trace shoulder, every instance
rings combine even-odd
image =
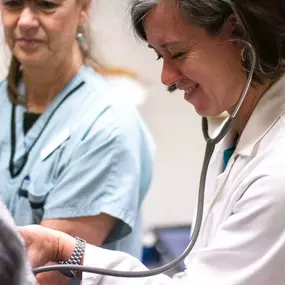
[[[84,135],[84,141],[103,142],[109,142],[117,146],[117,151],[120,147],[139,148],[143,145],[146,147],[152,147],[152,137],[147,127],[141,118],[137,110],[131,105],[123,103],[117,101],[112,99],[103,111],[94,118],[89,122],[90,126],[87,130]]]
[[[84,73],[84,77],[88,94],[88,104],[86,104],[86,108],[91,111],[90,114],[93,118],[93,130],[97,132],[99,130],[107,132],[113,131],[112,132],[130,135],[135,135],[139,131],[149,136],[149,132],[140,115],[134,103],[130,100],[127,100],[122,96],[123,88],[117,88],[106,78],[97,73],[89,67],[85,67]]]
[[[285,117],[281,116],[275,123],[263,136],[255,145],[252,153],[248,156],[239,156],[236,161],[232,170],[234,185],[237,185],[237,197],[252,199],[252,201],[261,201],[269,205],[276,205],[280,203],[284,205],[285,201],[285,121]]]
[[[97,93],[101,92],[105,93],[109,91],[111,86],[108,83],[108,82],[105,77],[100,74],[97,72],[91,67],[87,65],[84,65],[80,71],[80,75],[84,81],[86,86],[86,89]]]
[[[244,169],[251,170],[246,175],[252,174],[252,176],[271,176],[272,174],[276,175],[280,172],[282,173],[285,168],[285,147],[284,149],[285,141],[285,114],[283,114],[262,134],[254,144],[253,148],[249,155],[241,156],[241,160],[242,160],[245,167]],[[260,122],[262,125],[262,118]],[[285,184],[285,178],[284,181]]]
[[[281,171],[282,174],[285,167],[285,147],[284,149],[285,143],[285,115],[282,115],[268,131],[261,139],[257,144],[255,148],[255,151],[253,155],[257,161],[259,167],[264,173],[277,174]],[[285,178],[284,181],[285,184]]]
[[[125,106],[137,106],[142,104],[147,96],[147,89],[138,81],[134,79],[123,76],[104,76],[98,73],[89,66],[83,66],[85,67],[81,70],[81,74],[86,84],[87,90],[95,92],[99,95],[100,94],[108,97],[115,102],[125,103]]]
[[[260,142],[257,146],[254,154],[247,162],[247,163],[241,172],[245,179],[241,182],[240,180],[240,185],[245,191],[242,197],[242,200],[246,198],[254,203],[259,203],[264,206],[264,210],[269,210],[273,213],[284,211],[285,197],[285,127],[280,127],[279,122],[276,126],[276,130],[271,129],[272,133],[268,133]]]
[[[154,145],[152,137],[146,125],[140,115],[135,105],[132,101],[126,100],[121,96],[122,88],[115,88],[108,80],[108,79],[95,72],[91,67],[85,66],[82,73],[81,73],[86,84],[84,106],[79,117],[84,117],[87,119],[81,120],[80,127],[86,130],[82,132],[82,136],[87,143],[98,143],[98,141],[104,142],[108,141],[113,143],[113,144],[128,145],[129,147],[137,145],[137,148],[144,146],[144,148],[151,149],[152,153],[154,150]]]

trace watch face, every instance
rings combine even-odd
[[[60,271],[62,274],[70,278],[72,278],[76,277],[76,272],[71,270],[68,270],[64,271]]]

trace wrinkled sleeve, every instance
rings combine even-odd
[[[142,200],[150,184],[152,171],[152,152],[144,142],[147,134],[143,132],[140,126],[140,119],[136,112],[127,110],[125,113],[110,110],[105,114],[90,127],[79,143],[74,149],[70,161],[63,166],[59,166],[57,177],[54,185],[47,198],[44,213],[43,219],[69,218],[87,216],[93,216],[105,213],[118,219],[116,226],[106,241],[111,242],[125,236],[130,233],[134,226]],[[146,181],[145,187],[141,187],[142,181]],[[64,154],[61,159],[64,161]]]
[[[230,285],[262,285],[266,284],[283,285],[285,278],[284,266],[285,246],[285,230],[284,207],[285,195],[283,177],[263,177],[252,184],[242,196],[235,206],[232,215],[222,222],[215,235],[207,247],[191,253],[186,264],[187,270],[181,279],[170,279],[163,275],[141,279],[125,279],[89,274],[83,274],[83,285],[93,285],[97,284],[104,285],[120,284],[159,285],[169,284],[178,285],[205,285],[209,284]],[[84,264],[96,267],[127,271],[147,270],[146,268],[134,258],[123,253],[109,252],[89,246],[87,249]]]
[[[233,208],[231,215],[222,222],[207,247],[193,253],[186,262],[187,266],[187,273],[189,284],[202,285],[209,283],[223,285],[246,285],[250,284],[259,285],[268,284],[283,285],[285,278],[284,266],[285,246],[285,220],[283,216],[284,210],[285,195],[284,186],[284,178],[270,175],[258,179],[249,186],[238,201]]]
[[[93,246],[91,245],[87,245],[85,253],[84,262],[84,266],[90,266],[100,268],[106,268],[114,270],[129,271],[144,271],[148,269],[139,261],[134,257],[122,252],[115,251],[111,251]],[[104,276],[95,274],[87,273],[83,273],[82,278],[82,285],[98,285],[96,284],[105,285],[167,285],[182,284],[175,281],[165,275],[159,275],[154,277],[142,278],[123,278]]]

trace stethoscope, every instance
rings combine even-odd
[[[198,238],[201,227],[203,215],[204,201],[205,185],[208,166],[216,145],[224,138],[229,131],[232,123],[241,107],[248,92],[251,84],[256,64],[256,53],[251,44],[245,41],[237,40],[247,45],[251,52],[252,60],[252,65],[248,75],[247,81],[242,93],[239,101],[235,109],[225,122],[219,133],[215,138],[211,138],[208,131],[208,123],[206,118],[202,118],[202,128],[204,137],[206,141],[206,148],[200,179],[198,198],[198,202],[195,226],[189,243],[186,249],[179,257],[167,264],[156,269],[145,271],[134,271],[136,272],[111,270],[102,268],[91,267],[80,265],[54,265],[35,268],[33,271],[35,275],[45,272],[56,271],[65,271],[69,270],[85,272],[116,277],[133,278],[137,278],[148,277],[164,273],[175,267],[189,255],[195,244]]]

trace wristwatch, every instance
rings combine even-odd
[[[59,261],[56,263],[63,265],[80,265],[83,257],[84,255],[86,243],[85,240],[82,239],[78,237],[75,237],[76,241],[76,245],[74,250],[70,258],[66,261]],[[71,278],[78,277],[78,271],[72,270],[69,270],[65,271],[61,271],[62,274],[66,276]]]

